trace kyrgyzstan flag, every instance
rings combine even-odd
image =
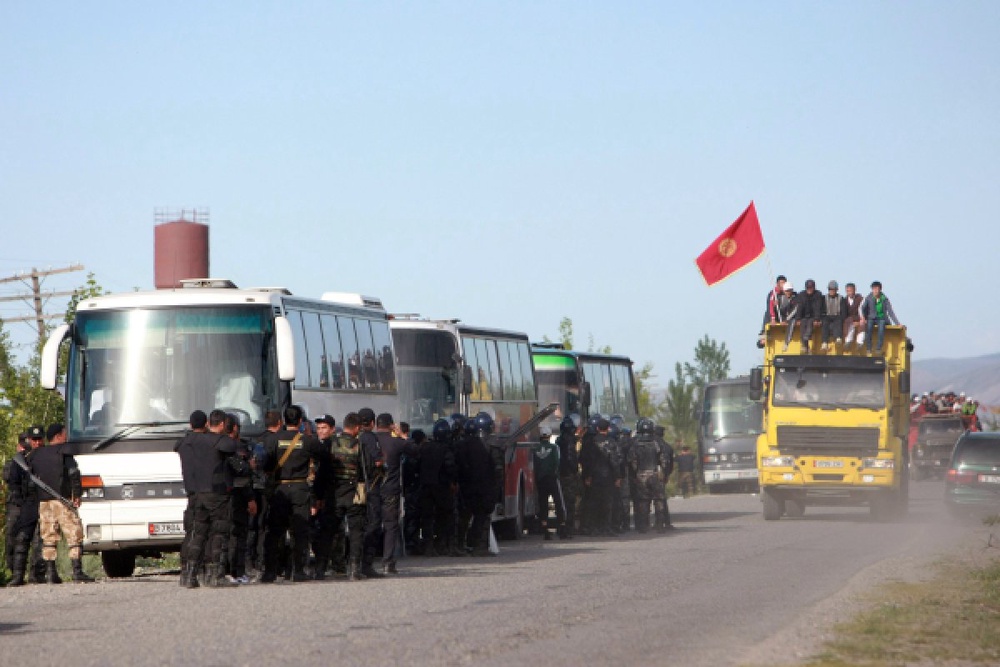
[[[706,283],[711,286],[723,280],[757,259],[764,253],[765,246],[754,204],[752,200],[746,210],[717,238],[697,257],[696,263]]]

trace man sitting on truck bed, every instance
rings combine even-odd
[[[872,337],[874,325],[878,324],[878,341],[876,353],[881,354],[884,342],[885,323],[890,320],[892,324],[899,325],[899,321],[894,312],[890,301],[886,295],[882,293],[882,284],[878,281],[874,281],[871,285],[872,292],[865,298],[860,310],[860,315],[865,326],[868,353],[872,354]]]
[[[815,290],[815,281],[810,279],[805,282],[805,291],[795,295],[788,317],[788,330],[783,351],[787,351],[792,338],[796,323],[798,322],[801,330],[803,353],[807,353],[815,324],[821,321],[822,313],[822,295]]]

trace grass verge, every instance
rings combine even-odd
[[[835,627],[833,639],[826,643],[821,653],[805,663],[811,667],[837,667],[854,666],[875,667],[920,664],[938,664],[949,661],[977,664],[1000,664],[1000,550],[990,549],[977,559],[978,563],[959,558],[934,564],[932,577],[924,582],[889,582],[877,590],[878,604],[873,608]]]

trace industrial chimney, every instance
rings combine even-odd
[[[169,211],[165,209],[157,209],[154,215],[156,223],[154,231],[155,249],[155,285],[157,289],[169,289],[181,287],[180,281],[187,279],[203,279],[209,277],[209,213],[207,209],[183,209],[179,211]]]

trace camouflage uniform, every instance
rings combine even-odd
[[[60,536],[65,537],[69,550],[69,560],[77,560],[81,558],[81,552],[84,535],[82,524],[78,515],[59,500],[46,500],[39,503],[39,513],[40,529],[43,545],[42,556],[45,561],[56,561],[57,553],[57,546]]]

